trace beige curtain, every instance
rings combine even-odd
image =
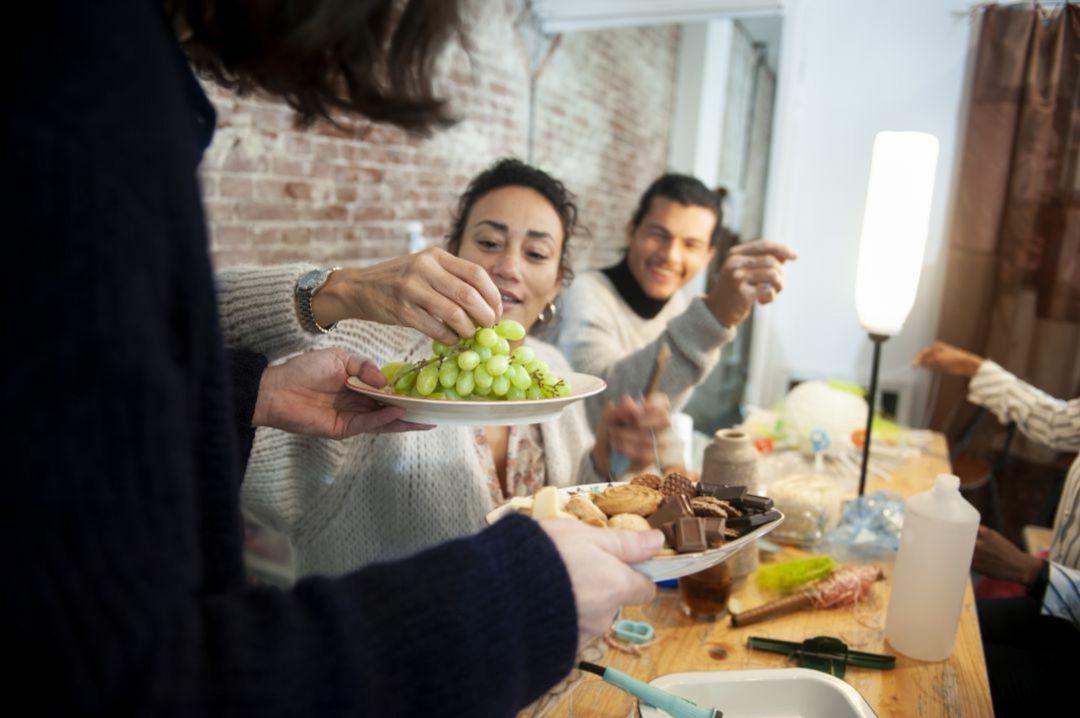
[[[1080,395],[1080,148],[1080,6],[1037,7],[1027,6],[987,6],[980,11],[973,81],[947,260],[946,282],[938,335],[942,339],[990,358],[1026,380],[1063,399]],[[954,436],[975,410],[964,402],[965,381],[942,379],[932,409],[932,426]]]

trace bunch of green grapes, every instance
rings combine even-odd
[[[436,340],[432,342],[433,356],[413,364],[406,362],[390,362],[381,368],[395,394],[436,399],[514,400],[565,397],[571,392],[569,384],[551,373],[546,363],[536,357],[532,348],[522,345],[511,351],[509,342],[525,338],[524,326],[514,320],[503,319],[492,328],[478,327],[471,338],[461,340],[455,345],[446,345]]]

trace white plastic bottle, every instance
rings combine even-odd
[[[980,519],[978,511],[959,494],[959,477],[948,474],[939,474],[932,489],[908,498],[885,625],[885,636],[893,649],[907,656],[924,661],[942,661],[952,654]]]

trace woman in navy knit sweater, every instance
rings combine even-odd
[[[3,608],[7,703],[41,715],[511,715],[568,672],[579,640],[602,629],[618,604],[648,599],[652,585],[624,564],[642,560],[659,548],[656,537],[515,519],[399,563],[385,564],[333,580],[309,579],[287,592],[243,585],[237,488],[253,423],[333,435],[402,428],[397,411],[337,403],[344,374],[373,372],[345,354],[320,352],[270,370],[255,356],[225,353],[221,345],[196,168],[213,132],[214,112],[189,69],[177,36],[195,65],[236,89],[259,89],[288,99],[304,121],[341,108],[418,130],[445,120],[445,107],[431,94],[431,66],[437,50],[457,26],[454,2],[157,0],[44,0],[22,7],[6,38],[0,140],[4,169],[0,198],[9,258],[3,292],[9,349],[2,357],[8,492],[0,536],[5,547]]]

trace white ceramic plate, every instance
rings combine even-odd
[[[570,404],[602,392],[607,386],[601,378],[581,373],[570,373],[564,377],[571,385],[571,395],[560,398],[510,401],[446,400],[399,396],[367,385],[355,377],[350,377],[347,384],[350,389],[372,397],[384,404],[403,407],[406,411],[405,420],[419,423],[441,425],[506,425],[539,423],[554,419]]]
[[[650,681],[652,685],[687,699],[702,707],[719,709],[725,718],[875,718],[876,714],[857,690],[840,679],[818,671],[802,668],[780,668],[780,669],[683,673],[665,675]],[[648,705],[640,704],[641,718],[666,718],[668,714]]]
[[[657,557],[633,567],[655,581],[673,579],[701,571],[719,563],[771,531],[783,522],[783,514],[780,518],[757,528],[740,538],[726,542],[723,546],[701,552]],[[562,488],[558,491],[567,499],[575,493],[601,492],[610,486],[624,484],[628,482],[614,482],[583,485]],[[507,503],[487,514],[486,520],[490,524],[514,512],[514,508]]]

